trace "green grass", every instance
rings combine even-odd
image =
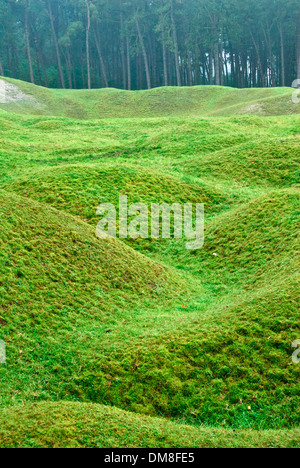
[[[7,104],[0,104],[0,108],[6,111],[37,115],[51,115],[83,119],[108,118],[139,118],[160,117],[218,115],[227,116],[239,114],[279,115],[292,114],[299,112],[299,106],[292,103],[292,88],[256,89],[235,89],[227,87],[204,86],[186,87],[179,88],[175,87],[160,88],[144,91],[123,91],[115,89],[87,90],[63,90],[47,89],[16,80],[4,78],[8,82],[17,86],[26,94],[34,97],[35,102],[23,101]]]
[[[0,336],[7,344],[7,364],[0,366],[1,389],[0,446],[85,446],[89,447],[260,446],[299,446],[299,365],[291,363],[292,342],[299,338],[299,168],[299,106],[286,104],[292,91],[288,89],[256,90],[233,90],[226,88],[159,89],[146,92],[48,90],[10,80],[45,106],[24,105],[0,105],[0,327]],[[205,202],[206,221],[204,249],[187,252],[184,240],[99,240],[95,234],[97,205],[102,202],[117,203],[120,194],[128,195],[129,203],[143,201],[150,208],[152,202]],[[261,103],[264,115],[239,115],[256,102]]]
[[[268,431],[260,432],[254,431],[230,430],[211,428],[198,428],[173,423],[163,419],[137,415],[101,405],[70,403],[41,403],[4,410],[0,416],[0,438],[3,447],[10,448],[150,448],[174,448],[178,447],[193,448],[214,448],[218,447],[229,448],[298,448],[299,429],[288,431]]]

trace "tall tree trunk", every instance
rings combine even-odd
[[[274,67],[274,61],[272,47],[272,42],[271,38],[270,29],[268,25],[267,32],[265,28],[264,31],[264,35],[267,47],[267,49],[269,57],[269,66],[270,74],[269,72],[270,80],[270,85],[271,87],[275,87]]]
[[[34,85],[34,76],[33,69],[31,52],[30,45],[29,33],[28,14],[28,0],[25,5],[25,37],[26,47],[28,60],[30,75],[31,84],[32,82]]]
[[[226,56],[226,54],[224,58],[225,74],[226,80],[226,84],[228,87],[230,83],[229,82],[229,75],[228,62]]]
[[[156,48],[156,44],[154,43],[153,36],[151,37],[150,33],[149,35],[149,39],[148,39],[150,46],[150,63],[152,63],[152,79],[151,77],[152,82],[152,86],[156,87],[158,82],[157,77],[157,62],[156,53],[157,49]]]
[[[168,86],[168,78],[167,61],[166,51],[165,38],[165,31],[163,28],[162,33],[162,42],[163,58],[163,62],[164,80],[164,86]]]
[[[171,0],[171,16],[172,32],[174,45],[175,55],[176,79],[177,77],[177,86],[181,86],[181,80],[179,64],[179,53],[178,42],[176,24],[174,14],[174,5],[173,0]]]
[[[146,72],[147,88],[150,89],[151,89],[151,81],[149,67],[148,59],[146,50],[143,37],[141,31],[138,19],[136,16],[135,23],[136,21],[136,26],[140,42],[142,50],[142,52],[144,60],[145,72]]]
[[[189,86],[193,86],[193,79],[192,62],[192,56],[190,51],[188,51],[187,61],[188,75],[188,82]]]
[[[285,62],[284,43],[284,37],[283,32],[282,21],[280,21],[279,27],[280,39],[281,57],[281,84],[283,87],[286,86],[285,69]]]
[[[32,25],[33,33],[34,45],[36,61],[38,75],[39,77],[39,84],[41,85],[45,84],[44,77],[44,75],[42,79],[43,66],[39,49],[39,45],[38,36],[35,25]],[[41,69],[42,67],[42,71],[41,73]]]
[[[40,43],[37,44],[39,45],[37,45],[39,53],[41,66],[42,68],[44,79],[44,83],[46,87],[49,87],[49,85],[47,73],[45,63],[45,59],[43,51],[41,45],[40,47]]]
[[[200,83],[200,75],[201,71],[200,60],[200,53],[198,45],[198,41],[196,37],[195,52],[195,57],[194,76],[194,83],[195,85],[199,85]],[[205,85],[205,76],[204,63],[203,65],[203,77],[202,81]]]
[[[209,59],[209,55],[208,57],[206,53],[203,54],[202,63],[203,61],[202,70],[202,83],[200,83],[200,75],[198,80],[196,82],[197,85],[201,84],[205,85],[207,84],[205,83],[210,84],[210,78]]]
[[[0,76],[4,76],[2,77],[6,76],[4,75],[4,71],[3,66],[1,60],[0,61]]]
[[[212,85],[213,85],[213,51],[211,48],[211,51],[209,55],[209,84]]]
[[[88,89],[91,89],[91,79],[90,60],[90,56],[89,37],[91,23],[90,6],[90,1],[88,0],[86,0],[87,13],[87,17],[86,36],[86,49],[87,69],[87,73]]]
[[[265,87],[264,76],[264,74],[261,60],[259,48],[257,42],[256,42],[253,34],[250,28],[250,33],[254,46],[254,47],[256,51],[257,56],[258,66],[260,72],[262,84],[262,87]]]
[[[42,48],[39,40],[39,36],[37,30],[36,31],[36,26],[34,23],[33,28],[35,49],[36,57],[36,61],[40,79],[40,84],[42,84],[47,87],[48,87],[48,81],[45,64],[44,56]],[[39,67],[41,67],[43,76],[43,80],[40,75]]]
[[[126,36],[126,45],[127,63],[127,77],[128,81],[127,85],[127,89],[130,90],[132,89],[131,72],[131,65],[130,48],[130,44],[128,36]]]
[[[243,60],[241,55],[239,55],[239,70],[240,88],[244,88],[245,86],[244,73]]]
[[[120,23],[121,29],[120,33],[121,37],[121,53],[122,63],[123,83],[123,89],[126,89],[126,65],[125,54],[124,35],[124,24],[123,13],[121,10],[120,15]]]
[[[214,58],[215,76],[215,83],[218,87],[219,86],[221,85],[220,66],[220,61],[219,46],[219,42],[216,42],[214,46]]]
[[[85,68],[84,60],[81,59],[81,73],[82,87],[85,88],[85,72],[84,68]]]
[[[235,69],[235,65],[234,52],[232,47],[230,44],[230,53],[231,71],[231,86],[234,87],[235,87],[236,82],[235,81],[235,73],[236,75]]]
[[[37,72],[39,81],[39,85],[42,86],[43,84],[43,82],[41,70],[40,63],[39,59],[40,59],[38,52],[38,51],[35,47],[35,52],[36,64]]]
[[[65,83],[63,71],[62,67],[60,54],[57,36],[55,28],[53,15],[52,11],[51,2],[52,1],[48,0],[48,13],[49,15],[54,42],[56,53],[58,66],[60,78],[61,85],[65,90]]]
[[[95,42],[99,59],[101,71],[103,77],[104,83],[106,88],[108,88],[108,80],[105,66],[101,49],[99,36],[96,29],[94,31]]]
[[[67,73],[69,85],[69,89],[71,89],[73,88],[72,81],[72,71],[71,58],[69,48],[66,48],[64,55],[67,68]]]

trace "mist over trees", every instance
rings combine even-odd
[[[49,87],[80,88],[114,87],[124,89],[142,89],[166,85],[170,86],[212,84],[239,87],[257,87],[290,86],[295,79],[300,77],[300,0],[0,0],[0,75],[21,79]]]

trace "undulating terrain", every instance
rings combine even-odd
[[[0,447],[300,447],[299,416],[299,364],[292,364],[292,343],[299,338],[300,104],[292,103],[292,88],[239,90],[219,87],[170,88],[133,92],[112,90],[76,91],[49,90],[13,80],[0,80],[0,338],[7,343],[7,364],[0,366]],[[128,195],[129,202],[160,203],[205,203],[205,242],[202,250],[187,251],[184,240],[102,240],[96,237],[96,209],[100,202],[118,203],[119,194]]]

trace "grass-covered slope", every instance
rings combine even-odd
[[[236,284],[243,283],[249,287],[265,279],[270,280],[270,276],[273,281],[289,269],[290,275],[293,271],[291,265],[299,259],[299,239],[300,221],[299,217],[300,203],[299,189],[286,189],[271,192],[240,207],[217,218],[207,226],[206,246],[196,253],[196,260],[189,260],[190,268],[197,264],[196,268],[203,273],[210,271],[216,280],[219,279],[224,282],[231,281]],[[217,254],[212,261],[212,252]]]
[[[50,205],[58,209],[63,210],[88,221],[96,227],[97,221],[96,211],[98,204],[108,202],[118,206],[120,194],[127,195],[129,205],[138,202],[144,202],[151,210],[151,203],[183,203],[188,202],[196,204],[200,200],[205,203],[208,212],[217,212],[226,200],[226,196],[210,186],[180,182],[174,177],[167,176],[155,171],[126,164],[120,166],[95,163],[95,164],[70,165],[66,167],[57,167],[35,172],[31,176],[23,177],[7,185],[12,191]]]
[[[97,238],[93,229],[78,220],[55,211],[49,207],[36,203],[1,190],[0,195],[1,217],[1,251],[2,281],[8,280],[9,288],[2,291],[1,300],[6,309],[9,310],[10,296],[12,307],[16,300],[13,296],[15,290],[19,290],[17,304],[24,304],[24,312],[32,313],[39,308],[39,314],[43,314],[43,309],[38,306],[39,302],[38,297],[46,288],[46,305],[50,310],[52,301],[54,309],[60,303],[63,308],[69,298],[73,304],[75,297],[82,298],[82,304],[88,299],[98,299],[90,284],[97,284],[107,292],[118,290],[113,302],[134,300],[142,293],[146,295],[153,295],[153,289],[150,284],[155,283],[158,287],[165,288],[169,297],[173,297],[180,284],[175,280],[172,291],[172,274],[163,266],[155,263],[126,246],[118,240],[108,239],[102,240]],[[104,309],[109,310],[110,304],[105,300],[98,311],[99,315]],[[38,302],[35,308],[32,301]],[[28,300],[32,307],[29,311]],[[88,313],[92,313],[90,304]],[[53,287],[53,294],[49,293]]]
[[[163,414],[198,424],[226,424],[237,427],[273,428],[294,425],[300,420],[295,404],[297,369],[289,365],[291,344],[297,337],[299,318],[296,300],[297,290],[296,270],[299,194],[293,188],[272,193],[235,212],[220,216],[210,222],[205,247],[195,255],[179,251],[173,262],[188,272],[193,270],[200,283],[197,294],[192,281],[187,295],[187,285],[179,276],[136,253],[118,241],[101,241],[96,239],[92,228],[76,219],[26,198],[3,192],[1,209],[4,238],[2,253],[3,268],[2,283],[9,282],[2,292],[4,330],[11,359],[17,360],[8,372],[2,371],[4,401],[60,397],[105,403],[140,413]],[[46,375],[49,380],[40,392],[36,390]],[[33,382],[31,371],[40,373]],[[163,249],[160,255],[172,262]],[[22,368],[23,388],[18,376]],[[21,338],[16,332],[22,330]]]
[[[7,365],[0,367],[0,405],[4,410],[1,415],[0,446],[264,446],[297,446],[299,440],[299,366],[291,362],[292,342],[299,338],[299,165],[299,118],[296,104],[287,111],[282,101],[292,90],[169,89],[130,93],[113,90],[72,92],[42,89],[17,82],[23,92],[32,93],[43,116],[16,115],[10,111],[38,112],[28,100],[27,109],[4,104],[0,111],[0,336],[7,344]],[[96,209],[100,202],[117,203],[120,194],[127,195],[130,202],[205,203],[206,212],[205,241],[203,249],[193,252],[186,250],[184,240],[103,241],[95,237]],[[295,115],[270,117],[237,115],[247,106],[250,94],[275,113],[290,112]],[[106,109],[111,117],[136,114],[134,119],[75,120],[63,117],[45,117],[48,112],[58,115],[72,115],[84,119],[104,116]],[[229,117],[196,117],[220,112],[233,114]],[[169,103],[155,107],[163,95]],[[163,109],[165,115],[148,120]],[[158,415],[173,421],[152,419]],[[149,104],[151,92],[156,100]]]
[[[201,157],[193,157],[186,161],[185,166],[185,171],[189,174],[195,176],[216,178],[218,180],[230,179],[234,182],[240,183],[243,182],[266,186],[270,185],[282,187],[300,183],[299,157],[300,151],[300,139],[294,135],[283,138],[268,139],[264,138],[245,142],[241,144],[214,152]]]
[[[77,382],[77,396],[86,396],[94,401],[109,404],[147,414],[160,414],[188,421],[196,425],[203,424],[262,429],[295,426],[299,425],[298,385],[299,372],[296,366],[291,364],[291,348],[290,339],[295,340],[298,335],[297,286],[296,277],[284,282],[235,299],[231,302],[221,301],[221,305],[188,303],[182,314],[182,321],[175,323],[172,329],[160,336],[154,337],[142,342],[135,340],[122,349],[111,351],[104,366],[99,358],[96,365],[90,362],[84,366]]]
[[[27,405],[6,410],[0,413],[0,447],[5,448],[147,448],[220,448],[297,448],[300,435],[299,430],[265,431],[216,429],[210,428],[198,428],[173,423],[162,419],[143,416],[99,405],[72,403],[41,403],[33,405]]]
[[[1,230],[0,235],[0,276],[1,338],[6,340],[8,367],[1,366],[1,403],[17,400],[27,394],[27,398],[35,399],[41,387],[41,395],[70,394],[64,387],[69,378],[74,379],[84,358],[86,344],[91,340],[91,349],[110,339],[111,327],[118,323],[130,323],[146,313],[150,303],[154,316],[159,313],[160,304],[168,305],[180,302],[184,296],[189,297],[187,282],[161,264],[155,263],[116,240],[101,240],[96,237],[94,229],[76,219],[25,198],[21,198],[8,192],[0,191]]]
[[[107,118],[126,118],[131,117],[138,118],[167,116],[216,115],[252,114],[257,115],[276,115],[291,114],[299,112],[300,106],[292,102],[292,89],[288,88],[258,89],[248,89],[240,90],[226,87],[202,86],[179,88],[175,87],[159,88],[146,91],[123,91],[115,89],[87,90],[58,90],[42,88],[31,84],[12,79],[0,78],[9,85],[17,87],[23,95],[7,87],[7,103],[0,103],[2,109],[11,112],[40,115],[52,115],[84,119]]]
[[[196,252],[185,252],[185,243],[180,241],[160,241],[161,250],[176,243],[178,249],[173,252],[173,263],[186,269],[221,282],[246,283],[250,288],[253,282],[265,277],[267,272],[276,276],[282,272],[281,268],[288,268],[298,257],[298,235],[300,228],[299,212],[300,206],[299,190],[295,188],[274,190],[246,203],[241,204],[238,209],[227,211],[206,224],[206,238],[204,248]],[[198,184],[176,183],[176,179],[156,174],[142,169],[138,171],[129,166],[124,166],[119,169],[102,167],[97,164],[50,169],[10,184],[11,190],[79,217],[96,227],[97,221],[96,210],[99,202],[108,202],[118,206],[118,194],[128,194],[128,204],[140,201],[144,202],[151,211],[151,202],[183,203],[188,201],[195,204],[201,200],[205,205],[207,216],[227,206],[228,200],[212,188]],[[137,242],[140,249],[144,248],[148,252],[157,247],[158,241],[147,242]],[[169,253],[161,251],[167,257]]]

